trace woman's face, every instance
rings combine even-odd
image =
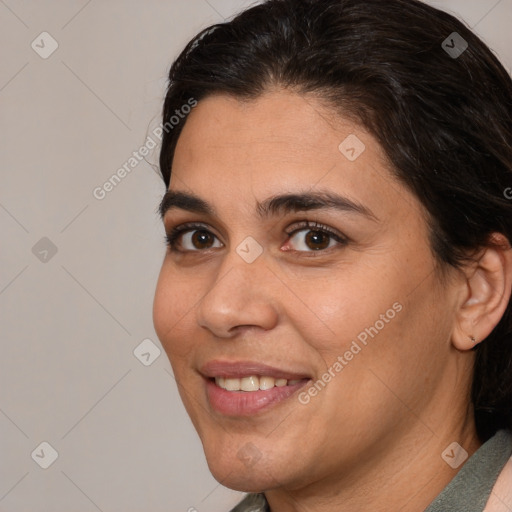
[[[455,406],[452,394],[461,380],[450,372],[451,337],[457,300],[456,294],[440,284],[429,244],[426,218],[421,203],[392,176],[382,150],[373,137],[354,122],[329,115],[314,98],[277,90],[245,103],[221,94],[201,101],[188,118],[176,148],[169,190],[174,193],[163,202],[165,229],[169,235],[175,228],[184,229],[165,256],[154,301],[154,326],[172,364],[183,402],[200,436],[211,472],[226,486],[248,492],[281,487],[294,489],[347,472],[356,475],[392,451],[409,433],[438,428]]]

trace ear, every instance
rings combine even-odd
[[[512,250],[505,236],[495,232],[490,238],[489,245],[480,252],[476,260],[462,271],[465,276],[460,304],[457,313],[456,322],[452,336],[452,343],[458,349],[463,351],[471,349],[486,338],[500,321],[510,301],[512,290]]]

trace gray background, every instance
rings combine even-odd
[[[199,441],[181,404],[168,361],[156,337],[152,323],[153,293],[164,251],[163,230],[155,210],[165,188],[151,164],[157,163],[158,147],[100,201],[92,193],[133,156],[158,124],[168,67],[183,45],[203,26],[220,21],[251,2],[238,0],[107,0],[74,0],[60,1],[0,0],[0,119],[1,125],[0,250],[0,511],[105,512],[226,511],[239,500],[240,494],[223,488],[209,474]],[[494,49],[510,72],[512,61],[512,0],[437,0],[429,3],[458,14]],[[39,55],[51,49],[51,39],[39,35],[45,31],[59,44],[57,50],[45,59]],[[39,466],[51,463],[51,450],[40,443],[49,442],[59,456],[46,470]],[[146,354],[137,359],[133,351],[147,338],[139,352]]]

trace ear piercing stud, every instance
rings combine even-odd
[[[476,338],[474,336],[470,336],[471,342],[475,345],[477,342]]]

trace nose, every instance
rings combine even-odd
[[[278,314],[275,289],[277,280],[266,266],[262,255],[253,263],[246,263],[235,251],[228,255],[218,269],[210,284],[210,289],[199,303],[196,312],[198,325],[208,330],[218,338],[230,338],[249,328],[269,330],[275,327],[278,321]]]

